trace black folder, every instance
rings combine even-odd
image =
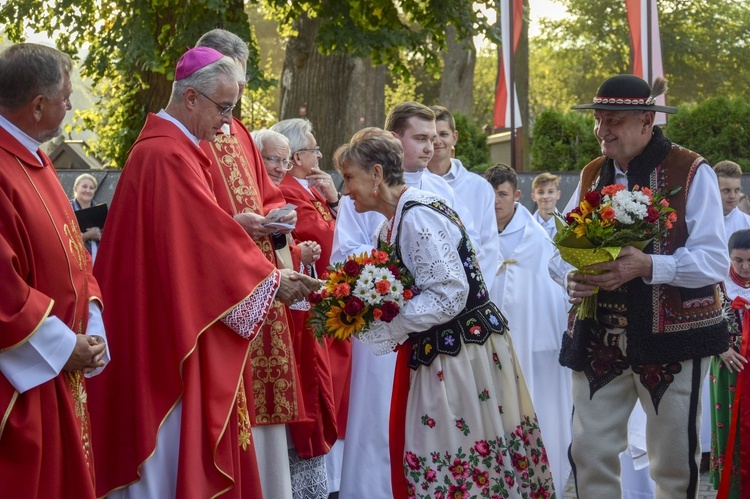
[[[82,232],[85,232],[88,228],[97,227],[103,230],[108,211],[107,203],[106,203],[74,211],[79,225]]]

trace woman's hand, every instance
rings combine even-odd
[[[97,227],[91,227],[81,234],[84,241],[91,240],[100,241],[101,237],[101,229]]]
[[[730,373],[735,372],[739,372],[744,370],[744,364],[747,364],[748,361],[732,348],[730,347],[725,353],[719,354],[724,364],[727,368]]]

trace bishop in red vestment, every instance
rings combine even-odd
[[[262,497],[257,469],[240,469],[247,462],[239,453],[251,447],[250,411],[242,377],[248,359],[249,341],[260,329],[277,293],[287,299],[303,298],[306,287],[281,273],[265,257],[244,231],[216,202],[210,170],[210,160],[198,145],[200,140],[213,140],[220,127],[231,122],[231,111],[238,97],[237,81],[243,76],[239,67],[230,59],[211,49],[201,47],[187,51],[178,64],[172,97],[165,111],[150,116],[132,149],[118,184],[96,264],[104,295],[114,305],[104,315],[118,355],[118,366],[91,387],[99,402],[91,414],[96,426],[94,441],[98,469],[97,492],[101,495],[125,486],[124,496],[197,498],[216,497]],[[161,438],[168,430],[177,432],[177,442]]]

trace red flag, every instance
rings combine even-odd
[[[523,0],[513,0],[512,7],[509,0],[501,0],[501,17],[502,53],[499,58],[498,76],[495,96],[494,119],[494,129],[502,129],[511,127],[510,80],[510,64],[512,59],[510,50],[511,44],[510,37],[510,14],[513,14],[513,57],[516,53],[521,34],[523,19]],[[517,96],[514,81],[513,93],[514,109],[515,115],[513,124],[515,128],[522,126]]]

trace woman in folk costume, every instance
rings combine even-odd
[[[350,196],[357,212],[378,211],[387,217],[379,232],[379,239],[392,245],[404,268],[413,275],[420,294],[411,299],[390,323],[376,322],[360,336],[378,353],[386,353],[399,346],[391,414],[391,457],[394,498],[454,496],[554,497],[553,484],[533,406],[511,344],[504,317],[489,298],[481,273],[477,271],[476,256],[460,219],[440,197],[407,186],[403,182],[401,143],[390,134],[375,127],[359,131],[336,155],[344,180],[344,192]]]
[[[747,399],[750,395],[750,379],[745,372],[747,362],[748,338],[750,334],[750,315],[746,312],[750,305],[750,229],[735,231],[729,240],[729,247],[731,263],[729,278],[726,282],[726,294],[731,301],[731,308],[736,310],[741,323],[732,336],[729,350],[712,359],[710,373],[712,434],[711,439],[711,463],[710,478],[714,488],[718,490],[717,499],[746,497],[750,489],[750,478],[747,471],[747,464],[750,460],[750,404]]]

